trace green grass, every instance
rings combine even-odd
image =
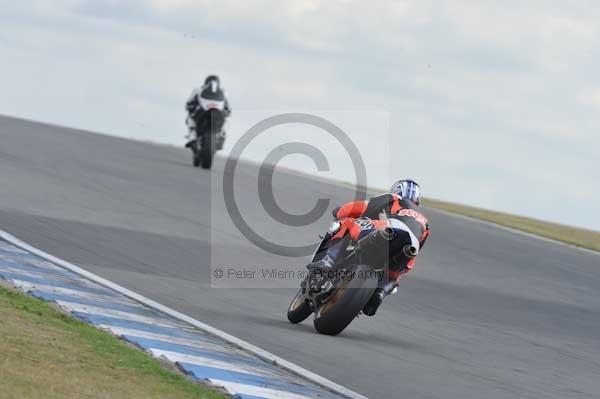
[[[424,199],[423,204],[427,206],[495,223],[544,237],[560,241],[580,247],[598,251],[600,251],[600,232],[554,223],[539,220],[515,215],[473,207],[455,204],[437,200],[429,199]]]
[[[163,368],[157,360],[107,333],[96,329],[54,308],[45,302],[0,285],[0,398],[121,398],[125,399],[140,398],[204,398],[209,399],[226,398],[223,394],[187,379],[180,373]]]

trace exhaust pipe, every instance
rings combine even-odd
[[[395,236],[394,230],[389,227],[384,227],[386,228],[376,230],[372,232],[368,235],[360,240],[358,244],[362,251],[378,250],[383,245],[388,245],[388,242],[392,240]]]
[[[395,234],[394,229],[390,227],[386,227],[377,231],[381,237],[382,238],[387,241],[391,241],[394,238]]]
[[[418,254],[418,252],[417,248],[412,245],[405,245],[403,248],[403,253],[406,257],[410,259],[414,259]]]

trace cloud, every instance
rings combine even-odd
[[[4,94],[0,99],[0,112],[136,137],[178,143],[183,135],[183,103],[192,87],[213,71],[221,75],[236,110],[344,109],[367,113],[371,110],[389,111],[391,132],[351,131],[356,140],[367,134],[377,146],[384,145],[402,166],[391,165],[382,175],[406,174],[421,178],[428,192],[437,197],[570,223],[600,228],[600,220],[589,218],[600,210],[592,199],[600,195],[597,149],[600,144],[600,82],[599,27],[600,10],[591,3],[505,2],[470,2],[396,1],[392,2],[259,0],[251,2],[199,0],[58,0],[53,2],[39,1],[2,2],[0,54],[6,61],[0,81]],[[574,182],[577,191],[564,200],[564,205],[575,210],[567,215],[554,213],[555,182]],[[519,197],[511,197],[506,187],[519,186]],[[242,133],[231,131],[232,141]],[[362,147],[366,154],[376,150]]]
[[[583,90],[578,96],[578,101],[584,105],[593,107],[600,108],[600,88],[589,88]]]

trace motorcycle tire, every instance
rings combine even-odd
[[[187,147],[191,150],[192,154],[192,162],[194,167],[199,167],[201,162],[199,149],[198,146],[197,141],[193,141],[193,142],[187,145],[186,147]]]
[[[339,334],[354,320],[364,307],[371,297],[377,287],[378,279],[375,273],[371,273],[371,268],[366,265],[357,265],[353,278],[345,278],[333,294],[330,299],[317,310],[314,320],[314,326],[317,331],[322,334],[335,336]]]
[[[287,313],[287,317],[290,322],[295,324],[299,323],[303,321],[313,313],[308,304],[304,299],[304,295],[300,289],[290,304]]]
[[[201,152],[201,167],[204,169],[210,169],[212,166],[213,159],[215,151],[214,150],[213,135],[209,133],[205,133],[202,135]]]

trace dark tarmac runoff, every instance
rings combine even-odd
[[[0,228],[41,249],[269,351],[371,398],[558,398],[600,398],[600,255],[512,232],[493,226],[425,208],[433,232],[414,270],[401,282],[398,295],[390,296],[373,319],[362,316],[338,337],[318,336],[310,319],[299,325],[289,324],[284,313],[296,289],[281,281],[268,288],[220,288],[211,286],[211,260],[231,265],[275,265],[284,260],[256,247],[232,225],[224,204],[214,198],[223,180],[224,158],[217,158],[212,171],[194,169],[186,149],[139,142],[0,116]],[[275,172],[274,196],[289,212],[303,213],[314,205],[316,198],[326,196],[332,199],[331,208],[354,197],[350,188],[283,171]],[[260,230],[261,224],[269,223],[257,195],[258,166],[247,163],[236,174],[237,199],[249,224]],[[309,244],[328,226],[326,221],[319,228],[299,229],[293,240]],[[289,226],[267,228],[271,237],[289,237]],[[287,264],[300,270],[308,258],[286,259]]]

